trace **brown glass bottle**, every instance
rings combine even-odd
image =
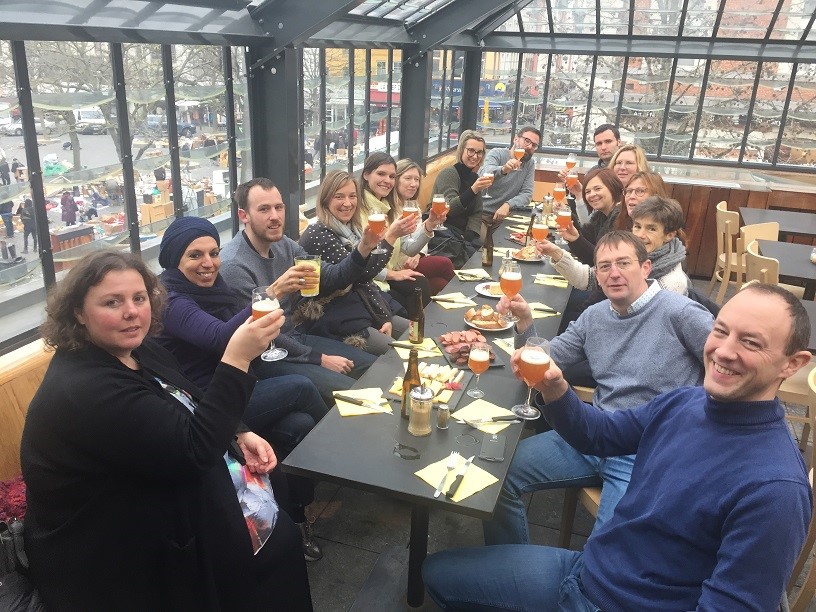
[[[418,353],[416,349],[410,349],[408,365],[402,384],[402,395],[401,414],[402,418],[408,419],[409,415],[410,399],[410,392],[413,387],[421,386],[421,382],[419,374],[418,361]]]
[[[424,314],[422,292],[420,287],[414,288],[413,311],[410,315],[409,322],[409,341],[414,344],[421,344],[424,340]]]
[[[482,249],[482,267],[493,267],[494,248],[493,233],[491,228],[488,228],[486,237]]]
[[[526,246],[534,242],[532,231],[533,226],[537,217],[535,209],[533,209],[528,225],[525,237],[525,246]]]

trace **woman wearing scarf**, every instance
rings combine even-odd
[[[169,293],[161,331],[156,340],[176,356],[185,375],[201,389],[207,389],[223,352],[234,332],[251,317],[251,305],[242,303],[219,275],[220,261],[219,255],[220,239],[217,229],[208,220],[195,217],[176,219],[166,230],[160,245],[159,263],[164,269],[159,278]],[[274,446],[281,458],[286,457],[328,411],[317,389],[309,379],[297,374],[259,380],[255,385],[243,418],[245,423]],[[304,535],[304,550],[307,560],[318,560],[323,554],[312,539],[304,508],[313,500],[313,485],[308,479],[288,477],[293,506],[293,520],[299,524]]]
[[[645,200],[632,210],[633,233],[643,242],[652,265],[650,278],[657,280],[662,288],[687,296],[690,282],[681,266],[686,257],[686,249],[683,242],[685,235],[682,229],[683,223],[683,211],[675,200],[653,195]],[[591,289],[592,293],[584,308],[605,298],[597,282],[594,266],[583,264],[547,240],[538,243],[538,253],[549,256],[553,266],[570,284],[579,289]]]
[[[395,239],[391,256],[387,264],[375,279],[386,284],[387,292],[409,312],[414,306],[414,292],[417,287],[421,289],[423,298],[423,307],[430,302],[431,290],[428,279],[418,270],[402,265],[408,257],[417,255],[433,236],[433,231],[428,231],[425,226],[430,223],[437,224],[439,220],[421,223],[418,214],[409,235]],[[361,174],[359,195],[361,222],[362,227],[367,225],[369,215],[376,213],[384,214],[388,223],[392,223],[403,214],[396,188],[397,165],[393,157],[384,152],[375,152],[366,159]]]
[[[392,255],[397,238],[407,235],[415,229],[416,219],[409,217],[396,220],[388,226],[379,245],[385,252],[381,254],[371,251],[366,271],[357,282],[341,290],[328,294],[321,293],[306,309],[301,309],[298,313],[306,319],[301,325],[306,333],[342,340],[376,355],[384,354],[389,348],[391,340],[399,337],[407,330],[408,322],[403,316],[406,310],[387,293],[379,289],[374,280]],[[317,222],[307,227],[300,239],[300,244],[308,253],[321,256],[322,261],[337,263],[346,257],[371,230],[362,223],[357,184],[353,176],[343,171],[334,171],[327,174],[320,188],[316,204]]]
[[[461,134],[457,152],[457,163],[439,172],[433,190],[434,194],[443,194],[450,208],[445,223],[447,229],[436,231],[428,246],[429,254],[446,256],[450,258],[455,269],[460,269],[481,246],[482,191],[489,187],[492,181],[492,176],[478,176],[477,171],[483,161],[486,151],[484,138],[478,133],[472,130],[466,130]]]

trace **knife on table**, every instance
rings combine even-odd
[[[470,425],[479,425],[487,423],[496,422],[513,422],[518,420],[518,418],[514,413],[509,415],[502,415],[471,420],[465,419],[458,419],[462,422],[466,423]]]
[[[558,314],[558,311],[555,310],[551,308],[533,307],[531,307],[531,310],[537,312],[547,313],[552,314]]]
[[[471,296],[468,296],[463,298],[449,297],[442,297],[432,296],[431,300],[438,302],[453,303],[461,303],[465,304],[470,305],[470,303],[476,295]]]
[[[334,399],[339,400],[370,409],[376,410],[387,414],[391,414],[390,411],[375,403],[371,401],[367,401],[352,397],[343,395],[335,394]]]
[[[457,491],[460,485],[467,470],[475,457],[474,455],[467,459],[463,466],[459,469],[454,480],[445,495],[449,500],[453,497]]]

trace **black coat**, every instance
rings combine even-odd
[[[21,460],[28,491],[26,543],[33,578],[49,610],[174,610],[240,608],[243,593],[252,594],[251,544],[223,456],[231,442],[255,381],[251,375],[221,363],[205,395],[180,374],[172,356],[159,346],[147,341],[134,354],[143,369],[135,372],[96,346],[76,351],[58,350],[30,407],[22,437]],[[153,374],[186,391],[199,403],[193,415],[154,381]]]

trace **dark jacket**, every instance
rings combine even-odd
[[[592,214],[587,222],[582,227],[578,239],[569,244],[570,253],[581,262],[591,266],[594,265],[594,250],[598,240],[604,235],[614,228],[615,221],[620,211],[620,205],[616,205],[611,211],[608,216],[596,210]]]
[[[205,395],[181,375],[171,354],[148,340],[134,353],[142,369],[134,372],[103,350],[93,346],[76,351],[57,350],[42,383],[29,408],[21,443],[21,461],[28,492],[25,540],[33,577],[48,610],[143,610],[240,608],[243,589],[254,592],[249,580],[252,557],[251,543],[223,456],[232,441],[255,381],[254,377],[225,364],[220,364]],[[194,415],[157,384],[154,375],[187,392],[199,403]]]

